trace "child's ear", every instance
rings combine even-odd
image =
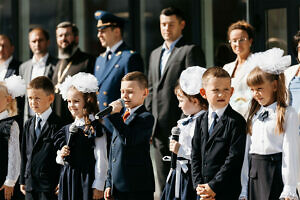
[[[273,88],[273,92],[276,92],[278,87],[278,81],[276,80],[275,79],[272,83]]]
[[[205,100],[206,98],[206,92],[204,88],[201,88],[200,90],[200,94]]]
[[[54,94],[50,94],[49,96],[49,100],[52,104],[53,103],[55,96],[54,98]]]
[[[234,91],[234,87],[231,87],[231,93],[230,95],[231,97]]]
[[[149,93],[149,89],[147,88],[145,88],[144,91],[144,97],[146,98],[147,97]]]

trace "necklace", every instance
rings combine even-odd
[[[66,68],[62,71],[63,66],[63,62],[60,64],[58,74],[57,84],[55,86],[55,93],[59,93],[59,88],[69,69],[72,64],[72,61],[71,61],[67,64]]]

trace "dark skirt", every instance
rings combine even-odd
[[[248,194],[248,200],[278,200],[281,194],[283,189],[282,172],[282,153],[278,153],[269,155],[264,155],[250,154],[249,156],[250,160],[249,171]]]
[[[173,169],[170,177],[168,177],[167,181],[161,196],[161,200],[192,200],[196,199],[196,192],[193,187],[191,175],[191,168],[190,164],[187,164],[188,168],[188,170],[185,174],[181,168],[180,179],[179,198],[176,198],[175,195],[175,190],[176,174],[176,170]]]

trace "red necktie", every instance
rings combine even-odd
[[[130,113],[128,110],[126,110],[123,116],[123,121],[125,122],[128,117],[129,117]]]

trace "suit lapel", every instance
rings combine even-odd
[[[200,143],[202,143],[201,147],[202,149],[201,153],[204,154],[207,142],[209,136],[208,135],[208,110],[204,115],[201,121],[201,126],[200,124],[202,132],[202,137],[201,137],[203,141]],[[201,155],[203,156],[205,155],[203,155]]]
[[[128,125],[135,119],[135,117],[141,113],[146,111],[145,106],[143,105],[137,109],[134,113],[130,114],[128,118],[126,119],[125,124]]]
[[[162,50],[162,45],[155,53],[153,56],[154,58],[158,58],[153,61],[154,62],[153,65],[156,66],[158,66],[154,68],[154,73],[157,81],[159,81],[161,79],[160,70],[160,65]]]
[[[33,68],[33,66],[32,59],[27,67],[29,68],[26,70],[26,73],[25,78],[28,83],[31,81],[31,77]]]
[[[36,118],[35,116],[32,120],[32,123],[30,125],[29,131],[30,129],[29,133],[30,131],[30,136],[33,148],[35,145],[36,141],[35,130],[35,126]]]

